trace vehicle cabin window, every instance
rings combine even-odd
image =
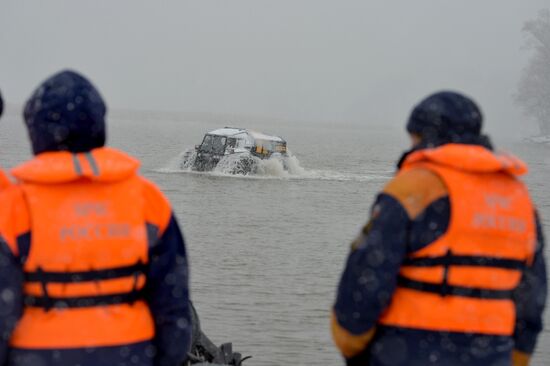
[[[212,138],[212,136],[210,135],[206,135],[203,140],[202,145],[203,145],[207,146],[211,144]]]
[[[275,143],[274,151],[279,152],[286,152],[286,144],[282,143]]]
[[[230,148],[235,148],[237,144],[237,140],[234,138],[228,138],[227,141],[227,147]]]
[[[264,140],[256,140],[256,152],[260,154],[267,154],[267,153],[269,150],[269,142]]]
[[[226,138],[227,137],[211,135],[206,135],[200,147],[200,150],[208,153],[223,154],[225,150]]]
[[[245,148],[247,143],[247,142],[248,141],[243,138],[236,138],[236,147],[239,148]]]

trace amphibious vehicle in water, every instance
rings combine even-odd
[[[210,171],[215,169],[221,161],[230,162],[230,173],[235,174],[254,174],[257,169],[258,161],[273,158],[280,158],[285,168],[286,166],[287,150],[287,144],[285,140],[277,136],[272,136],[246,129],[230,127],[224,127],[206,133],[201,144],[196,146],[194,152],[190,152],[188,156],[184,156],[184,160],[193,170],[202,171]],[[192,154],[195,161],[189,162]]]

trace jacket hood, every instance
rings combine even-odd
[[[139,167],[139,162],[135,159],[120,151],[110,148],[100,148],[84,153],[72,153],[64,151],[54,152],[46,152],[38,155],[33,159],[11,170],[12,175],[17,179],[24,182],[47,184],[66,183],[82,179],[88,179],[92,181],[107,182],[119,181],[136,174]]]
[[[435,146],[451,142],[471,144],[476,143],[481,133],[483,117],[480,109],[472,99],[462,94],[452,91],[442,91],[433,94],[427,97],[415,106],[410,116],[406,127],[408,132],[418,134],[421,138],[423,143]]]
[[[473,145],[454,144],[450,143],[436,148],[432,148],[415,151],[406,157],[402,165],[405,167],[412,164],[425,161],[467,172],[476,173],[491,173],[502,172],[516,176],[522,175],[527,173],[528,169],[526,164],[518,158],[512,155],[504,153],[495,153],[485,147]]]
[[[34,92],[25,105],[24,118],[28,131],[32,146],[35,155],[45,152],[55,151],[85,152],[104,145],[106,137],[105,126],[106,107],[102,98],[96,88],[83,76],[73,71],[63,71],[54,75],[42,83]]]

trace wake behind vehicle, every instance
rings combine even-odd
[[[285,168],[286,165],[285,160],[287,156],[287,150],[286,141],[280,137],[276,136],[272,136],[246,129],[230,127],[225,127],[206,133],[201,144],[195,147],[194,161],[190,162],[191,156],[184,156],[184,162],[188,164],[193,170],[202,171],[209,171],[213,170],[222,162],[229,166],[229,173],[236,174],[254,174],[257,169],[259,161],[274,158],[280,158]]]

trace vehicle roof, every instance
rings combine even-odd
[[[208,132],[207,134],[223,136],[232,136],[240,133],[244,133],[248,132],[244,129],[228,127],[225,127]]]
[[[224,136],[230,137],[228,136],[234,136],[243,133],[249,134],[252,137],[257,140],[268,140],[280,142],[285,142],[283,139],[277,136],[273,136],[250,130],[241,128],[227,127],[217,129],[209,132],[206,134]]]

